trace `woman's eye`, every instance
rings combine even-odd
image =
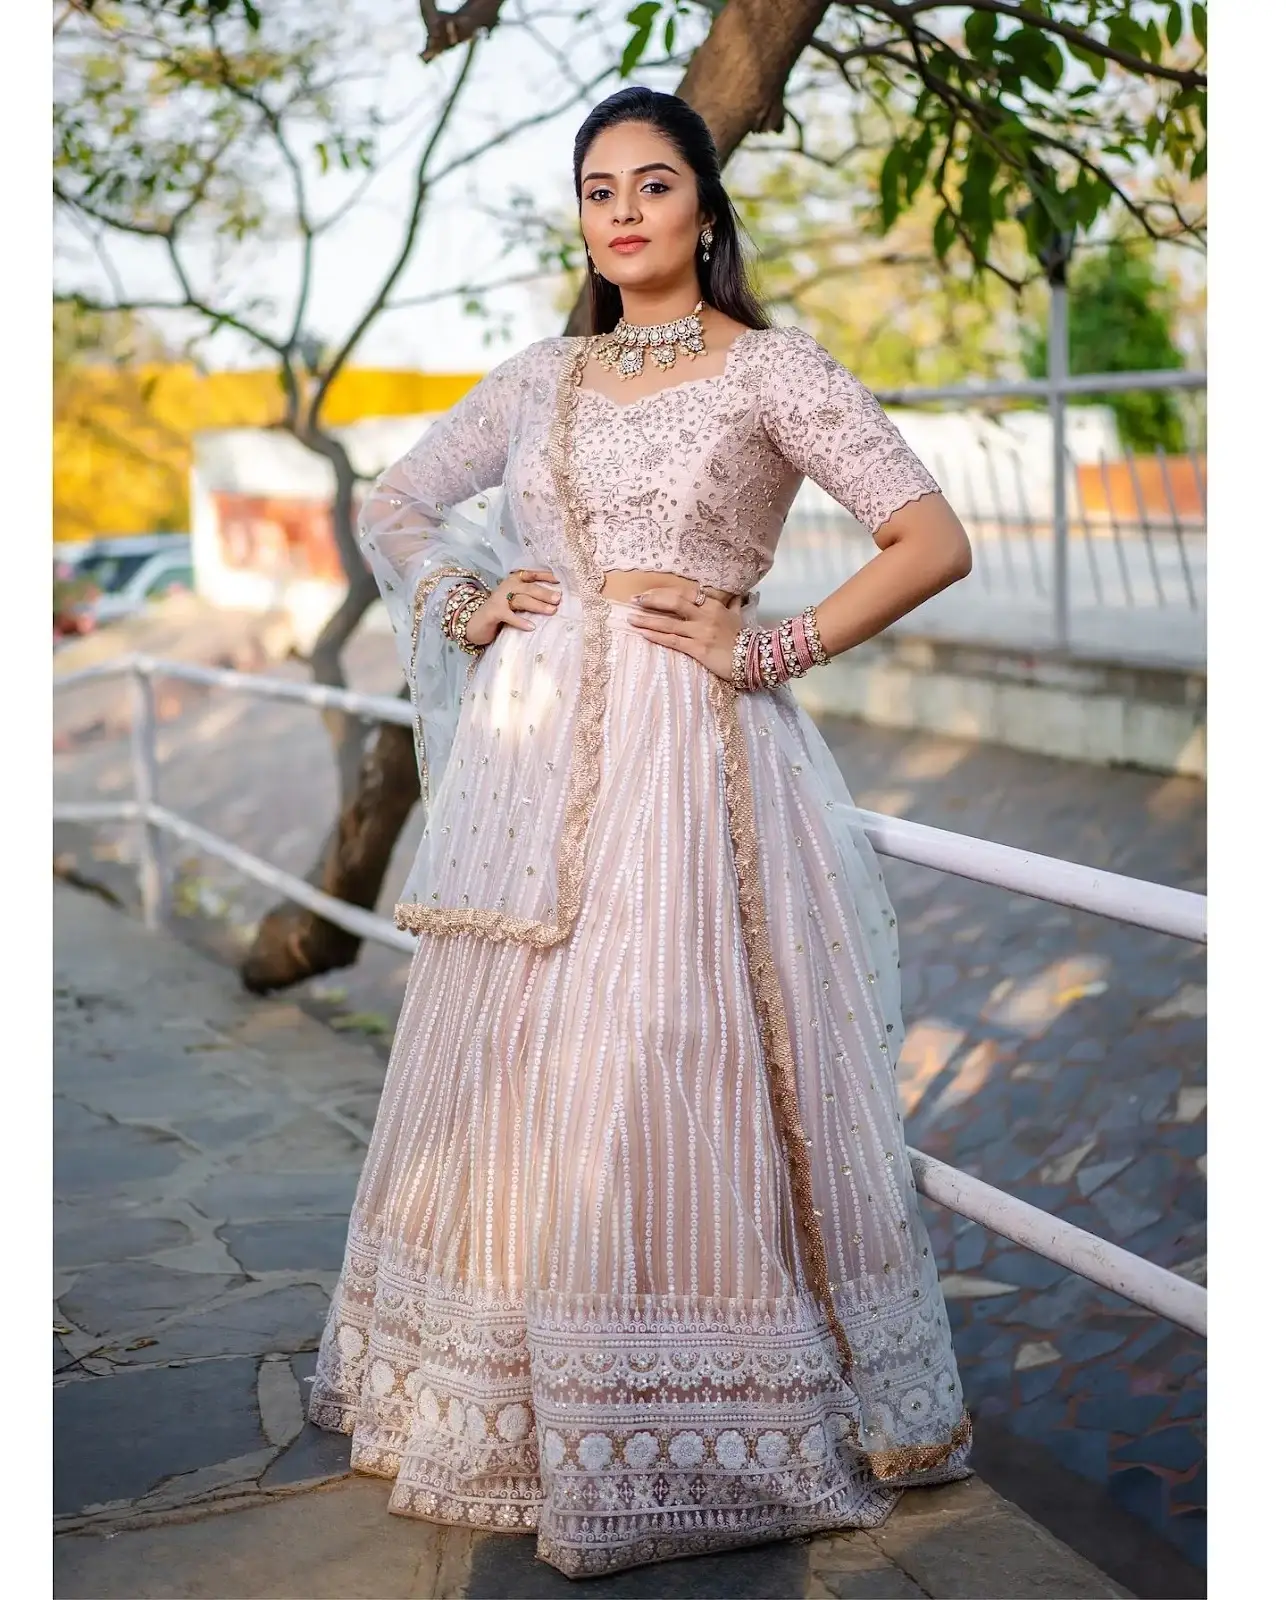
[[[644,186],[644,191],[654,191],[658,193],[663,193],[668,192],[669,186],[660,180],[651,180]]]
[[[590,191],[587,198],[592,201],[599,200],[610,195],[610,190],[603,188],[597,188]]]

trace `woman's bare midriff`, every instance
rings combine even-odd
[[[681,575],[665,572],[633,569],[608,571],[605,575],[601,593],[605,599],[627,601],[647,589],[671,588],[690,597],[694,597],[698,586],[695,580]],[[732,592],[705,585],[706,596],[717,599],[726,605],[736,597]]]

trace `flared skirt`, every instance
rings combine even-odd
[[[309,1414],[319,1425],[352,1433],[354,1468],[393,1479],[392,1511],[470,1526],[537,1530],[539,1555],[571,1576],[823,1529],[876,1525],[904,1486],[965,1475],[969,1432],[942,1298],[906,1155],[894,1075],[898,1045],[896,927],[874,856],[833,821],[842,786],[818,733],[789,691],[720,700],[719,682],[691,659],[630,632],[627,607],[610,602],[600,776],[585,828],[583,902],[566,937],[545,945],[468,929],[420,936],[319,1358]],[[584,627],[572,595],[530,634],[507,630],[470,677],[452,755],[462,781],[432,798],[419,874],[425,897],[515,902],[558,851],[550,807],[565,773]],[[538,692],[544,720],[539,730],[525,708]]]

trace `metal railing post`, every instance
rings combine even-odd
[[[150,661],[135,660],[130,674],[132,683],[131,752],[135,797],[140,808],[140,834],[139,878],[143,922],[148,928],[159,929],[164,924],[167,896],[167,873],[163,834],[152,819],[152,808],[159,803],[157,767],[155,697]]]
[[[1053,276],[1050,286],[1048,349],[1049,402],[1052,430],[1053,466],[1052,491],[1053,541],[1053,617],[1055,648],[1061,652],[1068,650],[1070,639],[1068,511],[1067,506],[1066,381],[1069,375],[1068,291],[1061,273]]]

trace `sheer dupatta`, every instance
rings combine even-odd
[[[425,806],[441,782],[456,728],[465,682],[473,659],[443,637],[440,626],[445,598],[454,584],[472,576],[492,589],[506,573],[534,559],[524,545],[510,501],[502,487],[512,439],[518,428],[526,350],[503,362],[430,426],[414,447],[379,478],[363,504],[358,535],[390,617],[400,663],[408,683],[416,720],[413,725]]]

